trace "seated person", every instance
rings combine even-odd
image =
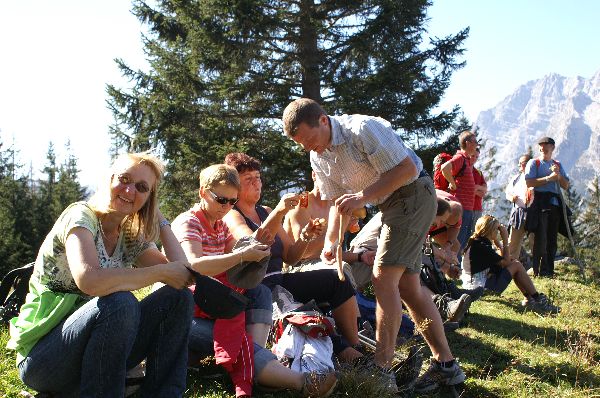
[[[16,349],[19,374],[25,384],[45,396],[89,396],[123,397],[125,393],[126,372],[146,359],[146,374],[141,385],[140,396],[182,397],[186,389],[187,347],[193,303],[192,295],[186,287],[192,282],[186,258],[158,207],[158,191],[164,166],[158,159],[146,153],[120,155],[111,166],[109,177],[98,184],[100,189],[86,202],[75,202],[64,210],[41,245],[29,285],[30,290],[18,317],[11,320],[8,348]],[[139,301],[131,291],[151,285],[156,282],[167,284]],[[160,237],[165,254],[159,251],[153,241]]]
[[[240,176],[241,185],[238,204],[223,219],[236,239],[252,234],[260,228],[270,232],[274,238],[274,242],[271,246],[271,255],[264,283],[271,288],[280,285],[290,292],[297,301],[305,303],[313,299],[318,303],[328,302],[332,309],[332,315],[339,331],[347,343],[337,344],[333,338],[334,351],[341,360],[350,360],[361,355],[353,346],[359,345],[357,320],[359,312],[354,289],[349,281],[340,281],[335,270],[320,270],[298,273],[282,273],[283,263],[294,264],[298,262],[312,240],[323,233],[322,228],[316,229],[314,219],[303,227],[299,239],[293,240],[283,229],[282,222],[285,214],[299,204],[300,195],[290,194],[284,195],[274,210],[258,204],[261,195],[262,183],[260,173],[260,163],[255,159],[243,153],[233,153],[226,156],[225,163],[236,168]]]
[[[469,239],[466,246],[462,264],[463,272],[461,277],[464,287],[471,288],[481,286],[498,294],[503,292],[513,280],[524,296],[522,303],[524,307],[539,313],[556,313],[560,312],[560,307],[554,306],[543,293],[538,293],[531,279],[522,264],[517,260],[511,258],[509,249],[507,229],[494,216],[484,215],[477,220],[474,233]],[[497,239],[499,233],[502,242]]]
[[[299,206],[289,211],[286,215],[283,224],[284,229],[291,239],[295,240],[299,239],[303,227],[311,220],[328,218],[330,205],[329,201],[321,199],[319,188],[315,185],[311,191],[307,193],[307,207]],[[362,289],[366,284],[370,282],[375,253],[375,249],[371,249],[358,252],[348,251],[343,252],[344,267],[346,275],[350,280],[355,288]],[[325,235],[320,235],[309,243],[299,262],[295,264],[287,264],[288,272],[294,272],[321,269],[332,269],[331,265],[323,263],[320,257],[324,242]],[[355,219],[353,224],[351,223],[349,227],[353,225],[358,226]],[[314,182],[315,176],[313,171],[312,175]]]
[[[459,322],[467,311],[472,301],[479,296],[472,298],[467,291],[462,291],[455,287],[457,294],[443,297],[439,297],[428,289],[443,319],[453,322]],[[356,253],[375,253],[377,249],[377,239],[379,235],[382,224],[381,217],[381,211],[373,216],[350,243],[350,250]],[[432,229],[438,228],[446,223],[447,219],[450,215],[450,206],[448,202],[438,197],[438,205],[435,219],[432,225]],[[436,246],[432,246],[434,256],[437,262],[441,258],[446,258],[446,252]],[[358,285],[365,284],[369,282],[366,278],[359,276],[355,276]],[[352,272],[356,269],[353,263]],[[425,257],[423,261],[429,261]]]
[[[191,363],[203,357],[217,354],[217,363],[222,364],[229,372],[236,387],[236,396],[251,396],[253,381],[267,387],[295,389],[302,392],[303,396],[327,396],[335,386],[337,379],[334,373],[319,375],[294,372],[280,364],[272,353],[264,347],[271,322],[271,294],[269,289],[262,284],[255,288],[247,291],[246,295],[253,300],[245,313],[240,314],[245,319],[211,319],[197,307],[192,321],[189,343]],[[269,255],[268,246],[263,244],[249,245],[232,253],[236,241],[222,219],[232,208],[238,199],[240,187],[239,175],[234,168],[224,165],[213,165],[203,170],[200,175],[199,201],[189,210],[179,215],[173,222],[173,228],[190,262],[192,269],[202,274],[215,277],[225,284],[240,292],[244,290],[231,285],[227,280],[226,271],[243,261],[259,261]],[[242,330],[233,334],[242,336],[240,340],[235,342],[235,348],[226,337],[231,335],[231,328],[239,327],[241,322]],[[226,345],[226,358],[220,355]],[[256,337],[256,342],[252,343],[252,337]],[[245,323],[248,334],[243,330]]]
[[[462,219],[462,206],[456,197],[447,192],[436,189],[436,195],[438,199],[443,199],[450,205],[450,214],[447,220],[441,225],[432,228],[429,235],[432,241],[445,251],[446,255],[440,257],[439,262],[443,272],[452,278],[458,278],[460,273],[459,266],[455,270],[449,265],[458,265],[459,263],[457,256],[460,249],[460,244],[457,237],[461,227]]]

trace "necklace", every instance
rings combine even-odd
[[[103,235],[104,240],[110,240],[113,238],[109,238],[105,232],[104,231],[101,220],[99,220],[99,227],[102,237]],[[119,225],[117,229],[117,240],[120,233],[121,227],[121,226]]]

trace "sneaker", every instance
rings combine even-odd
[[[301,392],[301,397],[326,397],[330,395],[336,387],[338,380],[336,372],[322,373],[313,372],[304,374],[304,381]]]
[[[460,322],[464,317],[470,306],[472,301],[471,296],[467,294],[463,294],[458,300],[453,300],[449,302],[447,306],[448,309],[447,314],[447,321],[452,322]]]
[[[453,300],[449,295],[445,294],[443,295],[436,295],[432,296],[432,299],[444,321],[455,322],[460,322],[470,307],[471,301],[471,297],[467,294],[461,295],[459,299]]]
[[[417,393],[423,393],[432,392],[442,386],[455,386],[464,382],[466,377],[464,373],[456,361],[451,368],[442,368],[439,362],[433,359],[432,360],[429,369],[422,375],[418,378],[414,386],[414,391]]]
[[[558,314],[561,310],[561,308],[552,304],[548,297],[541,292],[536,299],[529,297],[525,298],[522,302],[522,306],[537,313],[544,314]]]
[[[471,289],[459,289],[463,294],[467,294],[471,297],[471,302],[473,302],[477,300],[483,296],[485,288],[482,286],[478,286],[477,288]]]

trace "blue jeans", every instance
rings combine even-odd
[[[131,292],[117,292],[90,300],[38,341],[25,359],[18,365],[21,378],[25,384],[38,391],[51,393],[57,397],[124,397],[126,372],[146,358],[146,376],[140,390],[140,397],[182,397],[186,387],[187,347],[193,308],[193,298],[189,289],[177,290],[165,285],[139,302]]]
[[[190,362],[195,363],[201,359],[210,356],[214,356],[213,332],[214,320],[205,318],[192,318],[189,342],[190,358]],[[247,290],[245,294],[251,301],[246,311],[246,324],[261,323],[272,324],[272,299],[271,290],[263,284],[259,284],[256,288]],[[277,358],[271,351],[254,343],[254,361],[255,377],[260,374],[268,362]]]
[[[473,210],[463,210],[462,221],[461,227],[457,238],[460,244],[461,252],[464,248],[468,240],[472,234],[473,230],[473,222],[474,214]]]

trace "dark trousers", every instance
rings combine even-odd
[[[559,207],[552,205],[549,209],[541,211],[539,221],[538,227],[535,233],[535,237],[533,247],[533,267],[534,275],[547,276],[554,276],[554,260],[557,249],[557,238],[561,212]]]

